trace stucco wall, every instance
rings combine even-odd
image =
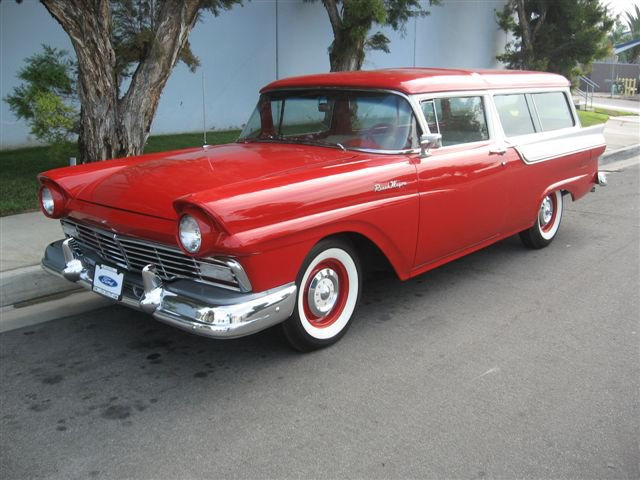
[[[190,38],[193,51],[201,60],[201,66],[194,75],[183,64],[176,67],[164,90],[152,128],[152,133],[168,133],[202,130],[202,74],[205,81],[205,108],[208,128],[222,129],[242,126],[256,103],[258,89],[275,78],[328,71],[329,65],[327,49],[332,39],[332,31],[325,10],[320,2],[310,3],[297,0],[261,0],[255,0],[216,17],[207,14],[194,29]],[[365,61],[364,69],[412,66],[494,68],[499,66],[494,57],[504,48],[506,37],[497,27],[494,10],[504,5],[504,0],[445,0],[442,7],[433,7],[431,16],[410,21],[404,36],[389,29],[383,32],[391,39],[391,53],[370,52]],[[28,0],[19,5],[11,1],[0,2],[0,97],[4,96],[18,84],[17,73],[26,57],[38,52],[42,43],[73,51],[71,44],[62,29],[39,3]],[[32,142],[26,125],[14,117],[4,102],[0,102],[0,147],[5,148]]]

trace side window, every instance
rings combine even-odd
[[[453,145],[488,140],[489,136],[484,106],[482,97],[453,97],[449,98],[438,98],[422,103],[422,109],[431,133],[441,133],[443,146]]]
[[[531,112],[524,94],[510,94],[506,95],[497,95],[493,97],[504,132],[507,137],[529,134],[536,132],[532,118]]]
[[[535,105],[542,127],[543,131],[548,131],[571,127],[575,124],[565,95],[561,92],[549,92],[547,93],[535,93],[532,95]]]

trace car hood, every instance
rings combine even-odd
[[[72,175],[56,180],[63,186],[71,187],[73,197],[96,204],[168,219],[175,219],[177,215],[173,206],[175,200],[201,191],[245,183],[247,192],[251,190],[251,184],[257,180],[332,163],[341,162],[353,156],[353,153],[330,148],[280,144],[254,143],[250,144],[234,144],[149,155],[111,162],[104,162],[104,169],[93,171],[86,179],[74,179]]]

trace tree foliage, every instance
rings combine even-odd
[[[633,11],[627,11],[625,15],[625,19],[629,29],[629,33],[625,40],[628,41],[640,38],[640,7],[636,4]],[[640,58],[640,46],[637,46],[625,52],[626,61],[629,63],[637,63]]]
[[[615,20],[612,28],[609,33],[609,39],[612,46],[615,46],[622,43],[626,41],[629,34],[628,29],[618,16]]]
[[[503,10],[497,13],[499,26],[505,31],[511,33],[515,39],[506,46],[505,53],[496,58],[505,63],[509,68],[548,71],[561,74],[572,79],[596,59],[605,57],[609,52],[609,43],[606,38],[613,25],[613,20],[598,0],[508,0]]]
[[[615,20],[614,25],[609,33],[609,39],[611,47],[613,48],[618,45],[622,44],[632,39],[630,34],[629,29],[625,23],[621,20],[621,16],[618,16]],[[628,54],[632,52],[635,49],[631,49],[617,54],[617,58],[618,62],[623,63],[628,63]]]
[[[329,48],[331,71],[361,70],[367,50],[380,50],[388,53],[390,40],[380,30],[370,34],[374,26],[382,27],[388,26],[399,32],[405,33],[406,24],[409,19],[415,17],[424,17],[430,13],[424,8],[420,0],[321,0],[327,11],[334,35],[334,39]],[[429,5],[439,5],[441,0],[429,0]]]
[[[19,118],[25,120],[29,124],[31,133],[37,138],[49,144],[61,144],[70,140],[73,135],[78,133],[79,123],[79,113],[77,101],[76,70],[75,62],[71,59],[66,51],[43,45],[43,51],[26,59],[25,65],[18,73],[18,78],[23,82],[4,98],[12,112]]]

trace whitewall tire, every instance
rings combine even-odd
[[[346,332],[351,322],[360,297],[362,281],[359,263],[357,255],[349,243],[339,239],[328,239],[320,242],[312,249],[303,263],[296,282],[298,289],[295,309],[292,317],[283,323],[283,331],[288,342],[296,349],[302,351],[309,351],[328,346],[339,340]]]
[[[555,237],[560,226],[563,210],[563,199],[561,191],[555,191],[545,196],[539,206],[535,222],[533,226],[519,234],[522,241],[527,247],[535,249],[543,248],[550,244]]]

